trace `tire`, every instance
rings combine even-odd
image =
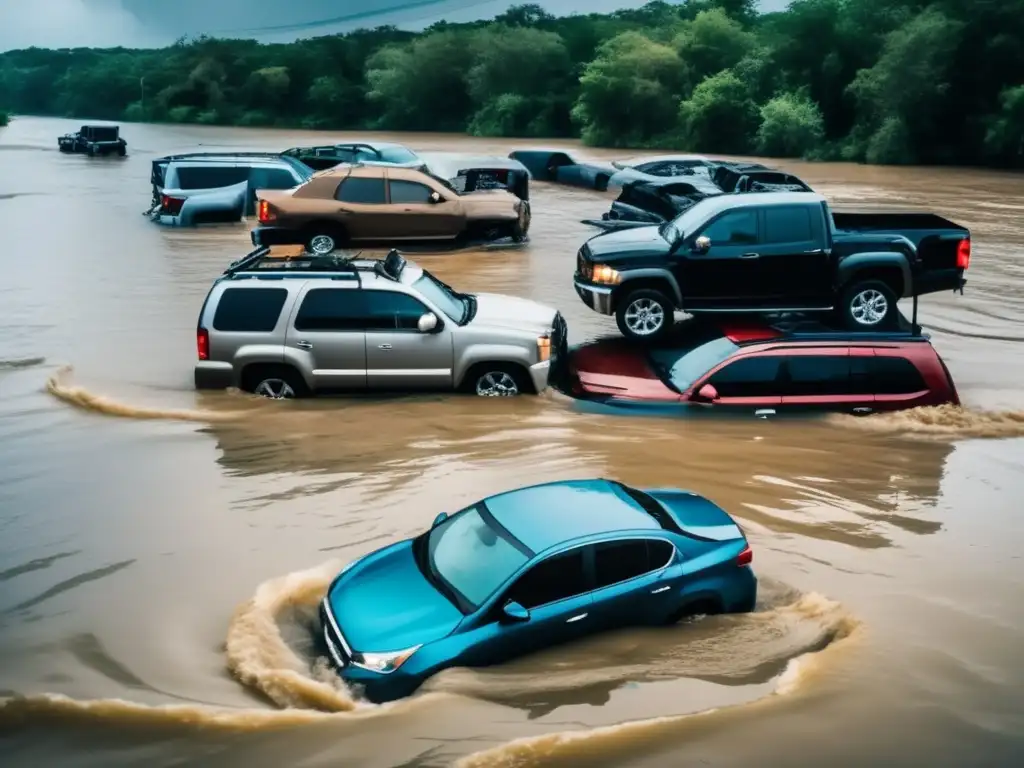
[[[482,363],[474,366],[466,377],[465,384],[466,391],[481,397],[509,397],[532,393],[533,389],[525,372],[520,366],[506,363]]]
[[[89,157],[95,157],[96,155],[96,150],[95,146],[91,145],[87,147],[87,153]]]
[[[117,151],[118,157],[122,157],[126,156],[126,147],[124,146],[119,146]]]
[[[670,299],[661,291],[650,288],[643,288],[624,293],[623,298],[617,302],[616,317],[618,327],[623,336],[631,340],[648,342],[663,339],[670,333],[674,324],[674,306]]]
[[[684,605],[680,609],[670,616],[666,622],[667,625],[674,625],[685,619],[703,615],[707,616],[720,614],[722,611],[720,604],[715,600],[706,598]]]
[[[254,365],[246,369],[243,374],[242,389],[250,393],[271,399],[293,399],[309,396],[309,391],[305,382],[295,369],[289,366],[275,365]]]
[[[600,192],[604,192],[607,191],[610,177],[603,174],[601,174],[596,177],[595,182],[595,189]]]
[[[321,225],[311,228],[305,242],[305,247],[308,252],[318,255],[328,255],[343,245],[344,237],[342,231],[338,228]]]
[[[852,283],[843,291],[840,312],[842,323],[847,329],[857,331],[872,331],[886,329],[895,325],[898,314],[897,297],[891,287],[881,280],[871,279]]]
[[[517,221],[512,224],[510,237],[516,243],[521,243],[526,240],[531,220],[531,212],[529,204],[524,202],[522,210]]]

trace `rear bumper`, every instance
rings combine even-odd
[[[944,291],[962,291],[967,281],[963,275],[963,270],[937,270],[920,273],[914,277],[914,295],[922,295]]]
[[[609,315],[613,314],[612,299],[612,289],[607,287],[601,287],[587,284],[575,279],[574,286],[577,293],[583,303],[593,310],[602,314]]]
[[[302,233],[296,230],[280,227],[264,227],[260,226],[251,230],[250,237],[253,245],[259,247],[263,246],[286,245],[299,245],[304,244],[304,239]]]
[[[230,363],[207,361],[201,361],[194,367],[194,382],[196,390],[221,390],[236,386],[234,370]]]

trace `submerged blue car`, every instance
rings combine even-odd
[[[752,552],[741,529],[727,512],[703,497],[684,490],[640,490],[612,480],[588,479],[534,485],[492,496],[451,515],[440,513],[427,533],[380,549],[351,563],[333,580],[320,607],[323,641],[344,680],[359,687],[370,701],[385,702],[409,695],[430,676],[446,668],[485,666],[604,630],[629,626],[673,623],[688,615],[752,611],[758,584],[751,568]]]

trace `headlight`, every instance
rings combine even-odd
[[[620,274],[614,269],[606,265],[600,264],[593,265],[591,280],[596,283],[609,284],[617,284],[620,280]]]
[[[539,361],[543,362],[550,359],[551,347],[551,340],[549,336],[540,336],[537,340],[538,353]]]
[[[384,653],[353,653],[352,662],[355,666],[383,674],[388,674],[396,670],[422,646],[418,645],[411,648],[399,651]]]

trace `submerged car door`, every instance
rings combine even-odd
[[[686,241],[677,254],[679,281],[684,300],[684,308],[707,307],[721,309],[746,306],[760,301],[766,292],[762,279],[763,265],[759,251],[758,211],[753,208],[742,208],[721,214],[694,233],[686,233]],[[710,239],[710,247],[702,252],[695,249],[695,241],[702,236]]]
[[[453,380],[453,342],[450,321],[436,314],[414,296],[394,291],[368,289],[360,291],[366,304],[366,354],[367,384],[372,389],[451,389]],[[427,331],[419,331],[420,318],[432,313],[436,319],[435,327]]]
[[[520,577],[499,597],[481,625],[467,633],[467,649],[460,663],[478,665],[498,663],[549,647],[580,638],[592,631],[590,586],[585,576],[583,547],[577,547],[565,552],[553,555],[538,563]],[[526,621],[510,621],[503,618],[503,606],[511,601],[517,602],[530,612]]]
[[[461,233],[464,223],[460,203],[453,192],[448,191],[444,194],[422,183],[407,180],[389,179],[390,202],[388,208],[394,233],[411,238],[455,238]]]
[[[872,359],[873,350],[869,348],[846,349],[840,348],[818,347],[814,348],[787,350],[784,375],[782,379],[782,408],[785,413],[795,415],[822,412],[846,412],[865,415],[873,410],[875,396],[866,385],[866,375],[858,375],[859,370],[866,372],[868,361]]]
[[[400,233],[390,233],[389,214],[386,196],[385,181],[383,177],[361,177],[351,176],[343,180],[336,189],[334,197],[339,203],[335,216],[336,220],[344,229],[348,237],[357,240],[371,240],[400,239]]]
[[[314,387],[320,391],[365,389],[367,383],[365,334],[366,313],[362,292],[353,280],[350,286],[304,288],[288,328],[285,344],[285,361],[293,364],[310,377]]]
[[[675,553],[674,545],[663,539],[651,539],[638,537],[594,544],[590,546],[593,556],[595,590],[593,594],[593,611],[595,629],[612,629],[625,626],[660,623],[671,611],[671,586],[664,583],[662,578]]]
[[[713,369],[710,375],[705,375],[692,387],[689,403],[704,408],[709,408],[718,414],[727,413],[751,417],[773,416],[782,402],[782,364],[783,358],[773,353],[761,353],[732,360]],[[714,389],[714,398],[708,401],[700,394],[705,384],[710,384]]]
[[[814,204],[767,206],[762,209],[762,241],[758,249],[763,285],[763,298],[789,308],[810,308],[830,305],[833,273],[830,255],[826,249],[825,221],[820,205]]]

